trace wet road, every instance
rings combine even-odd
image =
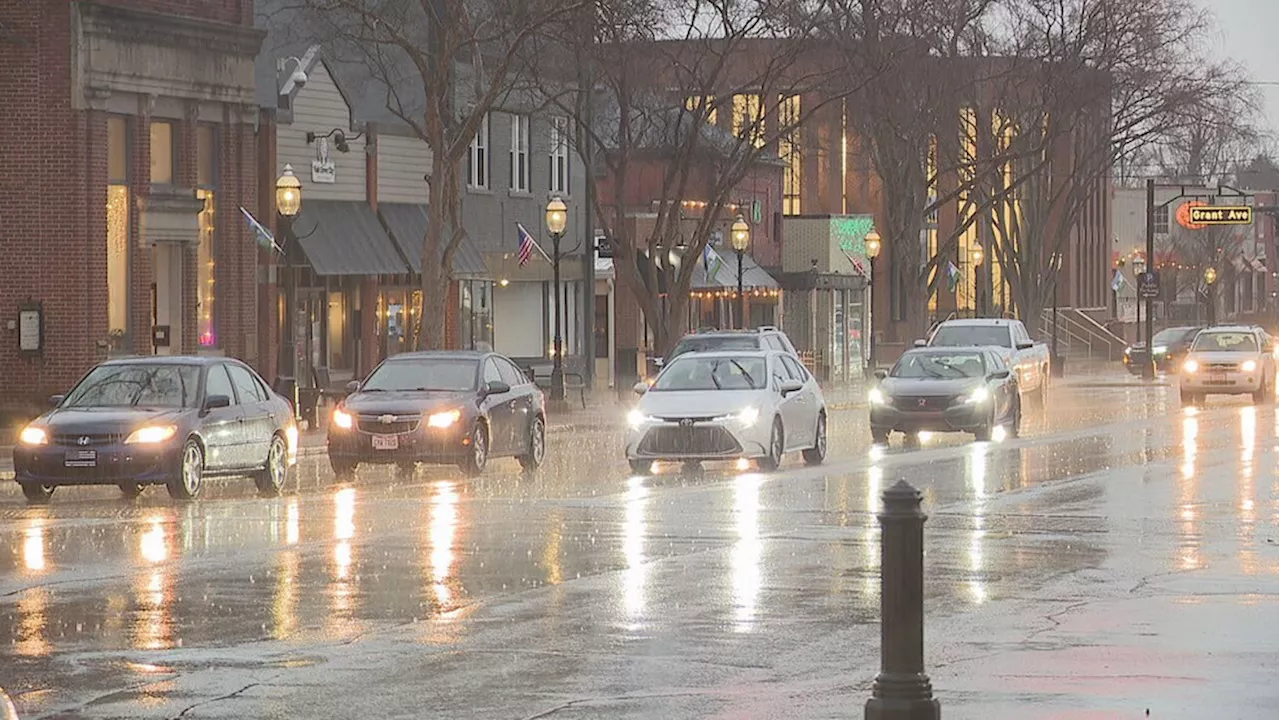
[[[63,489],[48,508],[26,508],[11,483],[0,489],[0,682],[24,717],[440,717],[444,718],[621,717],[846,717],[859,714],[878,664],[878,493],[902,478],[924,491],[926,507],[926,659],[947,717],[1061,717],[1060,711],[1152,712],[1152,717],[1275,717],[1277,706],[1277,422],[1275,410],[1223,399],[1200,411],[1182,411],[1169,388],[1077,386],[1055,388],[1049,415],[1031,415],[1023,439],[977,444],[960,435],[929,438],[918,448],[869,448],[864,410],[833,413],[831,460],[819,469],[793,461],[769,475],[711,467],[699,476],[628,477],[614,432],[603,430],[551,437],[549,464],[537,479],[521,479],[514,462],[502,461],[477,481],[440,469],[365,472],[351,485],[338,485],[320,462],[306,460],[290,493],[274,500],[255,497],[249,481],[215,484],[197,504],[173,504],[160,489],[126,505],[113,489]],[[1224,697],[1238,713],[1219,716]]]

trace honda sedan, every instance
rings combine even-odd
[[[243,363],[225,358],[175,356],[112,360],[94,367],[67,395],[50,398],[54,408],[23,428],[13,452],[15,477],[30,503],[46,503],[57,487],[67,485],[117,485],[127,498],[137,497],[147,485],[163,484],[174,499],[195,499],[209,476],[249,475],[263,494],[279,494],[296,462],[297,431],[288,401],[271,391],[259,375]]]

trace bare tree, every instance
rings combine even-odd
[[[292,9],[303,18],[305,31],[326,44],[329,52],[365,66],[374,89],[382,95],[387,109],[427,144],[431,151],[430,168],[424,168],[429,196],[427,228],[421,248],[423,306],[418,347],[437,348],[444,346],[447,290],[453,278],[453,258],[467,231],[461,220],[462,162],[487,113],[505,100],[519,84],[518,70],[522,50],[540,30],[582,10],[585,0],[290,0]]]

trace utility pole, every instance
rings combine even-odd
[[[1146,182],[1146,246],[1145,250],[1148,272],[1156,267],[1154,245],[1155,180],[1150,178]],[[1155,376],[1154,354],[1152,346],[1152,341],[1154,332],[1153,315],[1154,298],[1147,296],[1145,300],[1146,305],[1145,324],[1143,335],[1147,354],[1144,362],[1142,375],[1145,380],[1154,380]],[[1142,284],[1140,279],[1139,284],[1139,294],[1142,295]],[[1139,297],[1139,304],[1145,301]]]

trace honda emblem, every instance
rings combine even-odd
[[[80,436],[77,441],[78,446],[85,446],[89,445],[90,441],[90,436]]]

